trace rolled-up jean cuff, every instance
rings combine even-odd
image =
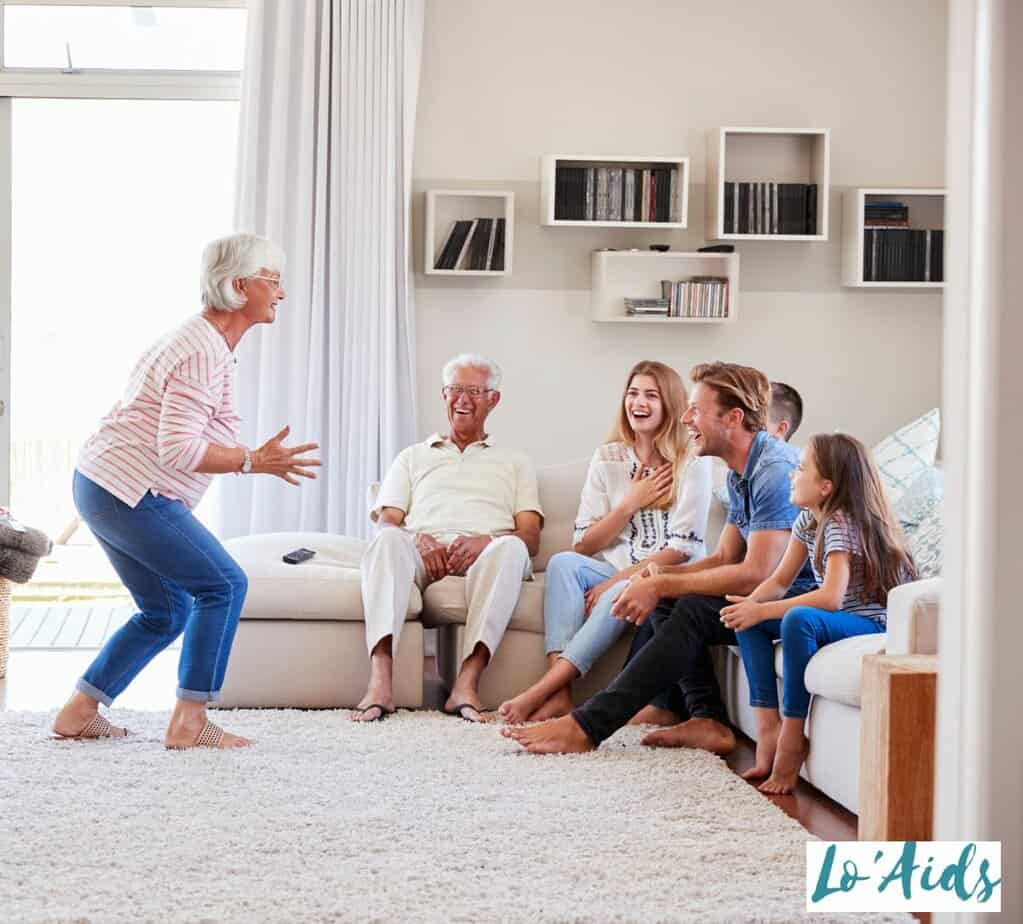
[[[566,640],[562,643],[548,643],[545,647],[545,655],[560,654],[567,648],[570,640]]]
[[[579,671],[581,677],[586,675],[592,667],[592,663],[588,664],[579,663],[579,661],[574,659],[563,651],[560,653],[560,658],[568,662]]]
[[[87,682],[83,679],[79,679],[76,685],[77,690],[97,700],[108,707],[112,705],[113,699],[105,693]]]
[[[180,700],[200,702],[215,702],[220,700],[220,691],[193,691],[184,689],[179,687],[176,691],[176,697]]]
[[[772,701],[763,699],[750,698],[750,707],[763,708],[773,708],[777,709],[779,705],[777,698]]]
[[[805,720],[808,715],[808,710],[800,714],[793,713],[790,711],[782,709],[781,714],[782,718],[789,719],[796,719]]]

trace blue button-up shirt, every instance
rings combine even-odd
[[[726,522],[736,525],[746,542],[750,531],[767,530],[791,530],[801,510],[790,502],[791,473],[799,464],[798,452],[786,442],[771,436],[764,430],[755,435],[742,476],[730,470],[727,479],[729,510]],[[792,590],[813,589],[816,585],[811,566],[808,560],[793,583]]]

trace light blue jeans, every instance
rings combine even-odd
[[[625,630],[627,623],[611,616],[611,606],[628,584],[627,579],[616,583],[600,597],[587,618],[585,614],[585,595],[587,591],[615,574],[618,569],[608,563],[570,551],[555,554],[550,560],[545,573],[545,597],[544,608],[546,653],[559,653],[585,676],[601,655],[608,651]]]
[[[77,683],[77,689],[109,706],[151,659],[184,632],[179,668],[178,699],[205,702],[218,700],[247,587],[246,575],[214,536],[192,514],[183,502],[147,493],[134,509],[76,470],[72,487],[77,509],[132,596],[139,611],[109,639]]]
[[[774,644],[780,638],[782,645],[783,669],[781,714],[787,718],[805,718],[809,710],[810,694],[805,685],[804,676],[808,662],[821,647],[852,636],[885,632],[886,626],[865,616],[839,611],[834,612],[802,606],[790,609],[783,618],[766,620],[750,628],[736,633],[750,689],[750,705],[754,707],[778,708],[778,696]]]

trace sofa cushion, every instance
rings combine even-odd
[[[324,533],[302,532],[283,532],[253,535],[225,541],[225,547],[249,578],[249,587],[242,614],[243,619],[363,621],[359,564],[368,542],[364,540]],[[298,565],[285,564],[282,555],[301,547],[308,548],[318,553],[313,559]],[[406,619],[415,619],[422,610],[422,598],[417,588],[413,585]]]
[[[885,632],[850,637],[825,646],[814,655],[807,666],[804,679],[807,688],[812,694],[859,708],[861,704],[862,666],[862,657],[884,652],[887,640]]]
[[[541,535],[539,552],[533,559],[534,571],[544,571],[551,557],[558,552],[573,549],[573,529],[590,460],[580,460],[564,464],[541,467],[537,472],[539,499],[544,512],[544,523]]]
[[[454,624],[464,624],[468,615],[465,597],[465,578],[450,576],[428,586],[424,594],[423,624],[428,628]],[[544,630],[543,607],[544,593],[544,574],[535,574],[533,580],[523,582],[519,598],[508,628],[542,634]]]

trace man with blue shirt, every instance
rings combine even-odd
[[[609,687],[568,716],[527,727],[506,727],[502,733],[523,745],[530,753],[562,753],[592,750],[626,723],[652,699],[677,684],[689,718],[677,725],[652,732],[642,740],[652,746],[698,747],[723,755],[735,747],[711,659],[709,646],[736,644],[735,633],[720,622],[720,610],[728,605],[725,595],[747,595],[772,573],[783,556],[798,509],[789,502],[791,471],[799,464],[796,450],[765,432],[772,391],[768,378],[754,368],[719,362],[698,366],[690,372],[694,385],[689,406],[683,418],[699,456],[718,456],[728,464],[729,516],[715,552],[700,561],[655,569],[636,577],[618,599],[612,614],[639,625],[652,618],[654,634]],[[800,593],[813,586],[813,575],[807,564],[789,592]]]

